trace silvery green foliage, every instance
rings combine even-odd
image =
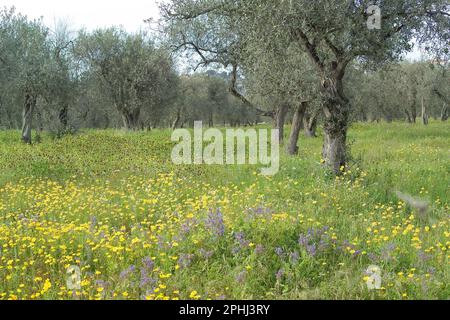
[[[128,34],[120,28],[110,28],[89,33],[81,31],[78,36],[75,51],[76,56],[83,61],[86,73],[93,73],[101,81],[103,89],[107,92],[116,108],[122,116],[124,127],[128,129],[137,129],[143,126],[141,118],[144,112],[149,112],[148,117],[161,115],[164,110],[159,108],[163,108],[176,90],[177,78],[173,69],[173,63],[167,51],[156,47],[146,33]]]

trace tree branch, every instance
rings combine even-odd
[[[245,105],[253,109],[257,112],[258,115],[274,118],[275,114],[273,111],[265,111],[255,106],[245,97],[240,93],[238,92],[236,88],[237,78],[237,70],[238,68],[236,63],[234,63],[232,72],[231,76],[231,80],[229,90],[231,94],[237,98]]]

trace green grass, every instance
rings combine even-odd
[[[45,134],[41,143],[30,146],[19,143],[19,133],[14,131],[0,132],[0,299],[341,299],[446,299],[450,296],[449,259],[450,239],[449,218],[450,124],[433,122],[428,126],[402,124],[354,124],[349,133],[353,158],[350,170],[336,180],[320,164],[322,139],[301,138],[299,156],[292,157],[282,154],[280,173],[273,177],[260,176],[257,166],[174,166],[170,159],[172,144],[169,131],[154,131],[150,133],[127,133],[120,131],[87,131],[55,141]],[[420,216],[394,195],[397,190],[430,202],[430,211]],[[365,270],[372,264],[382,269],[382,290],[367,290]],[[66,284],[66,268],[72,265],[81,267],[82,289],[70,291]]]

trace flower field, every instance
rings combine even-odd
[[[124,133],[120,131],[87,131],[58,140],[44,135],[41,143],[31,146],[19,144],[17,131],[0,132],[0,299],[247,299],[446,299],[450,297],[450,213],[449,209],[450,127],[448,123],[433,122],[427,127],[402,124],[355,124],[349,133],[353,158],[350,169],[338,178],[331,177],[321,166],[321,139],[301,139],[299,157],[291,158],[283,154],[280,173],[272,177],[261,176],[256,166],[174,166],[170,160],[172,144],[169,131],[156,131],[148,133]],[[395,195],[397,190],[428,202],[428,210],[416,210]],[[368,290],[368,269],[372,264],[381,268],[381,289]],[[68,272],[73,265],[81,270],[80,288],[67,288]]]

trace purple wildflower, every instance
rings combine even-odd
[[[222,237],[225,233],[225,226],[223,218],[223,214],[219,211],[221,210],[219,209],[215,212],[211,209],[209,213],[206,221],[206,225],[211,232],[216,236],[218,237]]]
[[[124,280],[128,278],[129,276],[135,272],[136,268],[134,265],[131,265],[131,266],[120,273],[120,279]]]
[[[243,232],[237,232],[235,235],[235,239],[239,244],[241,248],[248,247],[250,243],[250,242],[246,240],[245,235]]]

